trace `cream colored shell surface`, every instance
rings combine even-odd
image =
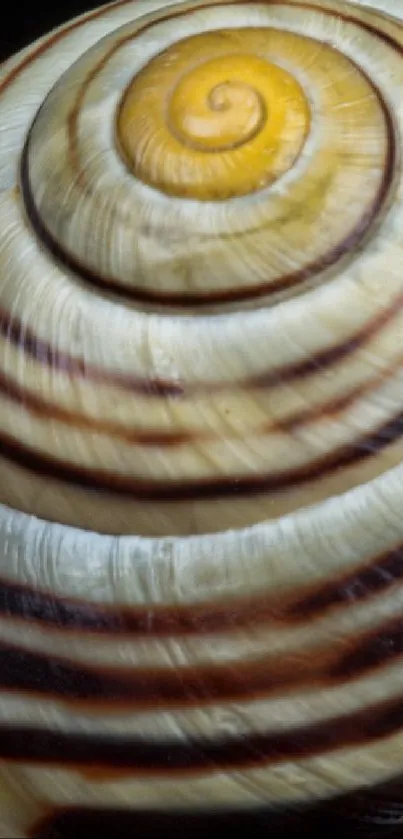
[[[369,4],[294,0],[261,3],[120,1],[72,21],[2,65],[0,76],[0,836],[24,837],[51,808],[251,809],[306,803],[388,780],[403,772],[402,664],[403,494],[403,280],[402,276],[403,4],[396,0]]]

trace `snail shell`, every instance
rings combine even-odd
[[[5,63],[0,74],[0,634],[0,836],[45,835],[37,825],[51,812],[71,808],[101,815],[112,836],[132,835],[131,818],[142,813],[229,813],[247,823],[256,810],[285,813],[383,784],[403,773],[402,652],[403,504],[403,307],[402,246],[403,212],[402,137],[403,33],[395,0],[367,4],[297,0],[257,3],[120,0],[73,21]],[[376,819],[400,822],[403,809],[397,806]]]

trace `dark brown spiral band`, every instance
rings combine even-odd
[[[377,219],[388,196],[392,185],[396,162],[396,145],[393,121],[385,100],[373,81],[366,76],[368,83],[377,97],[384,117],[387,134],[387,151],[384,163],[382,181],[372,204],[365,212],[353,230],[329,252],[313,263],[279,278],[275,282],[222,291],[205,291],[182,294],[166,291],[159,291],[149,288],[129,287],[110,277],[99,275],[66,250],[45,225],[32,193],[29,166],[30,135],[34,127],[34,122],[23,151],[21,165],[21,185],[25,207],[33,229],[42,243],[61,264],[95,287],[131,298],[137,302],[175,306],[179,308],[208,306],[257,299],[300,286],[335,264],[346,254],[353,255],[360,243]],[[91,191],[81,164],[77,141],[79,116],[88,86],[121,46],[133,39],[131,34],[116,42],[105,54],[78,89],[75,104],[68,117],[69,151],[72,170],[84,194]],[[403,53],[402,45],[392,36],[351,15],[328,9],[326,13],[346,23],[362,28],[386,43],[399,54]],[[159,18],[160,22],[185,16],[188,11],[170,10],[168,14]],[[137,37],[153,26],[152,20],[135,30]],[[317,7],[308,3],[295,3],[297,7],[311,11]],[[190,11],[204,8],[196,5]],[[220,5],[225,5],[228,0],[224,0]],[[365,75],[360,67],[359,72]]]
[[[360,602],[369,602],[375,597],[399,585],[403,577],[403,547],[399,545],[392,550],[376,557],[349,573],[331,578],[322,583],[292,589],[283,594],[258,596],[224,602],[194,603],[182,606],[161,606],[157,604],[136,607],[114,606],[66,597],[2,579],[0,583],[0,615],[10,620],[24,621],[63,632],[92,633],[96,635],[155,637],[205,635],[211,633],[237,633],[251,625],[272,627],[293,626],[322,618],[328,614],[348,609]]]

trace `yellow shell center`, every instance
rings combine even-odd
[[[189,144],[191,148],[203,151],[222,151],[236,148],[250,140],[263,128],[267,118],[267,108],[263,97],[250,81],[246,83],[242,68],[244,58],[235,58],[221,59],[208,62],[190,73],[180,81],[173,94],[169,107],[169,120],[172,131],[182,142]],[[216,83],[217,78],[223,77],[224,81]]]
[[[169,194],[204,200],[218,200],[245,194],[266,186],[287,171],[299,155],[309,129],[310,113],[306,98],[297,80],[284,69],[253,52],[255,30],[242,30],[242,41],[237,30],[209,33],[184,40],[150,62],[135,78],[126,92],[118,114],[117,125],[118,142],[127,165],[139,179]]]

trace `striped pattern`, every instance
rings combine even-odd
[[[0,836],[49,836],[61,823],[96,826],[105,807],[113,835],[129,835],[140,812],[159,811],[166,827],[175,810],[188,810],[195,820],[214,810],[217,820],[280,808],[280,826],[294,805],[308,808],[341,796],[339,813],[359,787],[383,784],[403,772],[403,617],[402,328],[401,227],[403,213],[401,173],[403,25],[359,4],[313,2],[170,4],[125,0],[73,22],[3,66],[0,79],[0,116],[7,140],[0,151],[0,562]],[[310,98],[313,130],[292,170],[271,189],[242,198],[239,211],[172,199],[170,222],[166,199],[129,176],[110,137],[110,120],[139,62],[202,28],[258,30],[302,41],[293,70]],[[337,194],[310,170],[311,160],[324,173],[326,142],[337,125],[340,157],[356,167],[355,195],[335,218],[327,240],[317,226],[326,208],[305,217],[306,255],[296,251],[293,272],[278,274],[291,255],[267,265],[266,283],[255,284],[259,259],[244,261],[253,219],[267,222],[273,201],[301,199],[309,175],[333,212]],[[136,255],[149,254],[135,278],[128,279],[123,263],[110,262],[108,231],[119,222],[124,251],[126,224],[140,208]],[[344,109],[308,63],[312,43],[344,84],[357,85],[364,98]],[[199,270],[215,263],[202,293],[192,273],[185,297],[172,266],[179,251]],[[356,119],[365,117],[361,150],[353,155]],[[98,252],[90,254],[93,218],[103,231]],[[107,215],[104,197],[113,194],[116,218]],[[67,169],[52,166],[56,151]]]
[[[342,218],[352,225],[329,250],[337,254],[337,274],[313,219],[309,237],[321,244],[319,272],[306,266],[296,270],[312,290],[288,300],[293,284],[287,279],[286,305],[247,311],[230,312],[227,320],[160,317],[127,307],[86,288],[92,269],[79,265],[51,223],[67,228],[63,178],[68,178],[79,192],[68,196],[90,222],[108,194],[83,184],[91,172],[85,167],[87,119],[93,120],[111,66],[127,75],[134,49],[150,51],[149,31],[158,24],[166,42],[176,30],[199,31],[205,11],[187,4],[164,14],[138,19],[105,42],[105,52],[89,51],[52,91],[35,120],[27,121],[29,130],[21,160],[21,193],[3,191],[0,213],[9,233],[3,238],[2,259],[8,270],[0,299],[3,413],[0,436],[2,502],[44,518],[104,532],[158,535],[195,533],[253,524],[269,516],[279,516],[359,484],[401,461],[400,353],[401,289],[400,272],[392,269],[381,301],[377,289],[385,261],[393,265],[400,230],[395,132],[390,107],[399,94],[402,50],[400,29],[363,11],[348,15],[341,8],[331,13],[341,24],[328,57],[325,45],[322,59],[340,67],[340,84],[353,73],[364,101],[373,103],[361,141],[364,145],[353,171],[365,172],[366,196],[354,181],[361,205]],[[297,4],[270,4],[265,8],[209,4],[211,27],[261,25],[267,33],[281,30],[300,39],[305,65],[312,44],[325,43],[332,17]],[[223,262],[222,250],[233,225],[250,225],[266,212],[275,213],[282,196],[265,192],[242,200],[240,219],[224,217],[222,207],[213,208],[213,221],[186,202],[172,199],[173,210],[187,242],[192,224],[210,239],[221,213],[217,258],[222,274],[235,286],[238,267],[253,273],[256,265],[239,252],[236,263]],[[302,202],[304,183],[315,184],[321,161],[333,123],[321,130],[333,94],[326,81],[295,66],[312,99],[313,127],[284,201]],[[98,152],[123,206],[139,206],[141,186],[123,170],[115,149]],[[182,247],[168,227],[161,197],[148,196],[140,215],[155,214],[155,234],[166,248],[164,266],[173,265],[168,249]],[[340,153],[352,161],[353,127],[340,124]],[[59,171],[51,155],[63,162],[64,129],[68,145],[67,159],[82,167],[69,174]],[[370,58],[375,49],[393,64],[393,86],[383,64],[374,73]],[[334,113],[350,121],[357,102],[342,108],[333,102]],[[18,79],[11,70],[11,81],[3,83],[3,97],[12,99]],[[299,33],[307,10],[313,23],[305,40]],[[357,242],[364,234],[372,236],[365,251],[357,257]],[[91,243],[94,237],[80,219],[81,241]],[[320,189],[332,209],[335,198],[320,181]],[[24,302],[30,288],[36,288],[28,316]],[[116,89],[101,107],[115,107]],[[39,238],[35,239],[24,215],[25,210]],[[85,285],[71,279],[72,266]],[[259,236],[268,231],[260,222]],[[190,216],[185,225],[183,205]],[[248,234],[243,248],[253,243]]]
[[[249,598],[239,601],[239,585],[245,577],[244,553],[253,531],[245,532],[244,544],[232,534],[218,537],[209,575],[210,603],[196,581],[209,571],[206,554],[210,539],[173,540],[170,551],[159,541],[105,539],[80,533],[39,523],[3,510],[4,554],[2,562],[1,655],[1,711],[0,754],[11,762],[7,771],[25,791],[43,784],[50,804],[125,805],[128,796],[139,796],[144,806],[188,806],[189,798],[199,807],[216,807],[217,795],[225,806],[251,806],[259,788],[261,807],[269,801],[285,804],[296,794],[289,781],[299,770],[301,802],[350,789],[358,766],[368,784],[401,772],[402,700],[401,540],[403,527],[398,517],[400,475],[393,484],[387,475],[382,486],[368,488],[364,505],[361,490],[345,497],[345,507],[336,501],[283,522],[264,525],[254,533]],[[373,556],[370,547],[383,544],[390,549]],[[171,573],[174,567],[182,586],[179,590]],[[175,590],[180,602],[168,604]],[[233,558],[232,576],[226,577]],[[182,563],[187,558],[188,578]]]

